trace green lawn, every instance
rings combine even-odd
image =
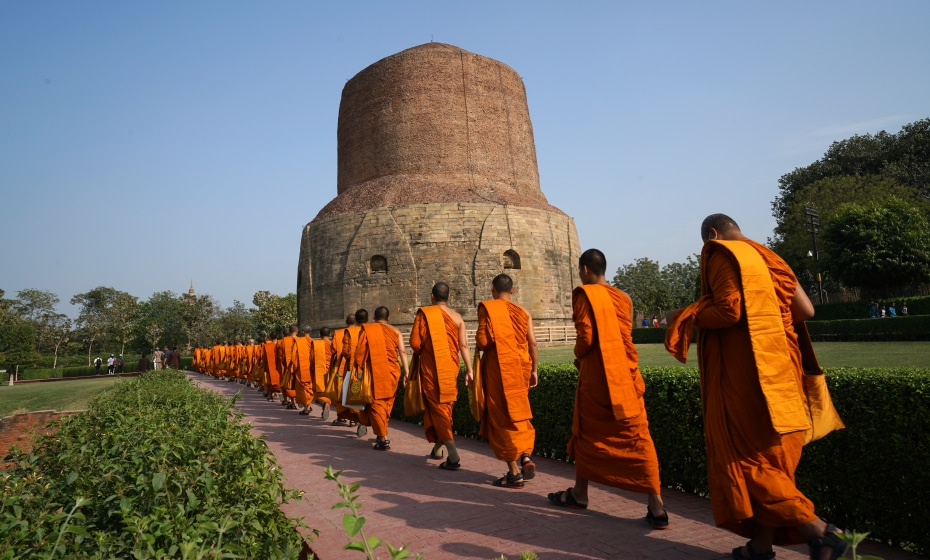
[[[930,344],[923,342],[826,342],[814,344],[816,354],[822,367],[899,367],[903,366],[930,367]],[[670,356],[662,344],[642,344],[637,346],[641,366],[659,367],[664,366],[683,366],[679,362]],[[540,347],[540,362],[570,362],[574,360],[572,346]],[[697,351],[693,344],[688,355],[688,363],[685,367],[697,367]]]
[[[43,410],[55,410],[60,411],[85,409],[88,403],[94,396],[111,389],[118,380],[115,376],[101,379],[59,381],[22,384],[11,387],[5,384],[0,385],[0,418],[16,413]]]

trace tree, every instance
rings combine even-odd
[[[662,268],[660,276],[667,292],[667,299],[663,302],[667,309],[677,309],[688,305],[701,296],[699,255],[688,255],[685,263],[671,263]]]
[[[2,296],[6,295],[4,290],[0,289],[0,325],[10,324],[18,321],[18,316],[11,311],[12,306],[16,303],[16,300],[6,299]]]
[[[823,248],[821,259],[832,275],[847,286],[860,288],[868,294],[880,297],[899,294],[908,287],[930,281],[930,223],[924,213],[902,200],[892,197],[882,203],[864,205],[849,203],[840,208],[833,220],[822,232]]]
[[[0,326],[0,366],[11,372],[18,366],[33,363],[41,357],[35,351],[35,334],[32,325],[26,322],[9,322]]]
[[[45,324],[43,332],[43,343],[53,350],[54,359],[53,362],[53,368],[57,368],[57,360],[60,350],[63,344],[66,348],[72,337],[72,320],[65,315],[57,313],[48,317]]]
[[[70,340],[72,323],[68,316],[56,312],[56,306],[60,301],[57,295],[51,292],[33,289],[17,291],[17,299],[10,308],[23,320],[33,326],[36,352],[40,354],[50,351],[54,353],[53,368],[57,366],[57,360],[60,348]]]
[[[233,343],[236,341],[244,341],[253,337],[254,328],[253,313],[248,310],[241,302],[234,300],[233,306],[226,309],[222,315],[216,322],[217,331],[216,334],[220,339]]]
[[[183,307],[181,299],[171,291],[155,292],[147,301],[140,303],[138,327],[137,334],[141,329],[142,337],[148,345],[148,350],[153,350],[163,345],[174,347],[183,343],[187,340],[183,318]]]
[[[267,291],[260,291],[253,294],[253,304],[257,307],[251,310],[256,330],[263,335],[272,332],[282,330],[297,322],[297,303],[296,294],[290,293],[283,297],[272,294]]]
[[[211,296],[206,294],[194,297],[184,294],[181,309],[187,337],[187,346],[188,352],[194,346],[203,346],[211,343],[211,326],[221,315],[221,309],[219,303]]]
[[[118,291],[112,288],[100,286],[85,293],[75,295],[71,300],[71,305],[80,305],[81,307],[76,323],[88,348],[88,360],[87,365],[91,366],[91,356],[93,344],[104,339],[108,329],[108,310],[111,300]]]
[[[136,297],[126,292],[116,291],[112,295],[107,312],[108,330],[113,339],[120,343],[120,355],[125,354],[125,346],[133,337],[139,317],[139,305]]]

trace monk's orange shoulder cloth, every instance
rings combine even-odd
[[[329,368],[328,353],[327,345],[325,340],[314,339],[310,341],[311,346],[313,371],[311,373],[316,390],[322,392],[323,388],[323,383],[324,377]]]
[[[312,340],[306,336],[302,336],[297,338],[295,342],[298,365],[298,377],[301,382],[308,383],[312,380],[310,368],[310,361]]]
[[[631,371],[622,334],[622,329],[614,302],[608,287],[596,284],[587,284],[575,288],[575,293],[583,292],[587,298],[591,308],[596,330],[596,344],[602,360],[605,375],[615,418],[619,420],[637,416],[642,413],[642,408]]]
[[[517,343],[517,339],[510,308],[512,304],[504,300],[489,300],[479,303],[479,310],[483,307],[487,313],[493,334],[499,368],[507,410],[511,421],[515,422],[532,419],[532,414],[528,394],[528,387],[525,373],[527,361],[527,350],[525,346],[521,348]]]
[[[375,399],[383,399],[392,397],[396,391],[396,382],[392,385],[391,380],[390,369],[385,342],[384,330],[378,322],[371,324],[364,324],[362,328],[367,342],[365,350],[367,355],[362,363],[368,364],[371,375]]]
[[[439,387],[439,403],[454,402],[457,398],[458,387],[456,382],[460,369],[456,356],[451,356],[447,335],[445,314],[439,306],[432,305],[420,308],[419,312],[423,313],[430,337],[437,370],[436,374]]]

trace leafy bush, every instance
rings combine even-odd
[[[930,461],[930,368],[893,368],[877,369],[831,368],[827,370],[827,381],[835,404],[847,427],[807,446],[796,474],[799,488],[816,503],[817,511],[839,525],[872,532],[871,536],[925,554],[930,551],[930,535],[923,529],[930,524],[930,514],[921,501],[930,494],[930,480],[923,473]],[[641,368],[647,389],[645,398],[650,430],[656,446],[662,482],[667,487],[706,496],[708,492],[700,383],[697,368]],[[530,392],[536,438],[534,454],[569,461],[565,448],[570,436],[577,372],[571,364],[540,364],[539,385]],[[477,437],[478,425],[471,416],[464,384],[460,381],[459,396],[453,411],[453,425],[458,436]],[[404,418],[401,387],[392,416],[419,423],[421,418]],[[894,321],[871,320],[880,323]]]
[[[91,402],[88,412],[63,419],[55,436],[40,436],[31,455],[14,450],[7,458],[12,463],[0,476],[5,490],[0,508],[0,558],[199,558],[243,557],[252,558],[297,558],[303,544],[293,522],[281,512],[279,505],[300,495],[283,487],[283,478],[264,442],[252,437],[232,401],[196,387],[182,372],[162,371],[118,383],[118,388]]]

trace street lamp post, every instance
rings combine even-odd
[[[813,256],[817,262],[817,270],[818,294],[821,305],[824,303],[824,299],[822,282],[822,278],[819,267],[819,252],[817,246],[816,236],[819,231],[819,214],[816,209],[809,207],[805,207],[806,225],[807,231],[811,233],[813,245],[813,255],[810,251],[807,256]]]

